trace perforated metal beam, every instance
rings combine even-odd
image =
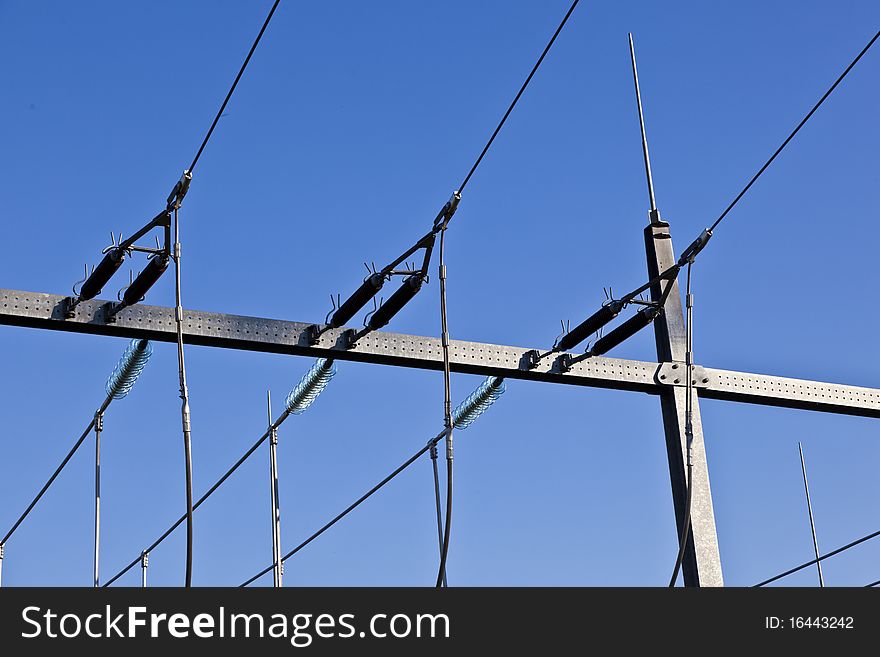
[[[432,370],[443,369],[439,338],[377,332],[362,339],[354,349],[344,350],[341,330],[327,331],[316,346],[310,346],[306,335],[307,323],[185,310],[184,340],[189,344],[214,347],[336,359]],[[611,358],[593,358],[576,363],[569,372],[562,373],[556,360],[547,358],[533,371],[524,366],[524,356],[529,348],[453,340],[450,346],[452,368],[455,372],[659,394],[668,386],[683,386],[683,365]],[[747,373],[696,367],[699,397],[714,399],[880,418],[880,390]],[[97,300],[80,303],[72,320],[64,318],[63,296],[40,293],[0,289],[0,325],[6,325],[120,337],[140,337],[172,343],[176,341],[173,308],[141,305],[120,311],[114,324],[104,321],[106,302]]]

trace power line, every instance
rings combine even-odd
[[[90,434],[95,424],[95,416],[91,421],[81,435],[56,469],[30,503],[25,510],[9,530],[0,542],[0,545],[4,545],[22,523],[39,501],[61,472],[85,440]],[[110,401],[109,396],[100,408],[105,410]]]
[[[98,416],[103,414],[114,399],[121,399],[128,395],[150,356],[152,348],[148,340],[140,339],[134,339],[129,344],[107,381],[105,388],[107,395],[86,428],[56,469],[17,520],[0,541],[0,547],[5,544],[30,513],[95,427]]]
[[[318,359],[314,365],[307,371],[285,399],[285,409],[275,422],[270,424],[268,428],[257,440],[208,490],[192,507],[193,512],[216,491],[257,449],[268,438],[273,434],[290,415],[299,415],[305,412],[323,391],[336,373],[334,361],[330,359]],[[192,514],[189,512],[183,515],[143,552],[150,553]],[[119,572],[104,585],[105,587],[110,585],[136,565],[140,560],[140,555]]]
[[[433,447],[447,434],[445,429],[431,440],[391,473],[343,511],[301,543],[282,557],[281,562],[286,561],[326,531],[356,508],[413,463],[422,455]],[[244,588],[272,570],[272,565],[258,573],[239,586]]]
[[[258,439],[202,496],[192,505],[193,512],[200,507],[265,441],[271,435],[272,427],[269,427]],[[187,519],[187,514],[183,514],[158,538],[147,548],[143,552],[150,553],[157,547]],[[125,574],[142,560],[140,555],[108,580],[102,587],[108,587]],[[286,412],[272,425],[276,428],[287,415]]]
[[[459,187],[457,192],[462,192],[491,146],[509,116],[543,61],[550,49],[571,15],[578,4],[580,0],[575,0],[570,7],[521,87],[481,152]]]
[[[880,535],[880,530],[878,530],[817,558],[790,569],[754,585],[754,587],[760,587],[778,580],[822,561],[876,537]]]
[[[848,66],[784,141],[721,214],[712,225],[709,230],[711,231],[715,229],[781,152],[824,102],[880,36],[879,30]]]
[[[489,377],[455,408],[452,414],[453,424],[462,430],[466,429],[491,407],[505,391],[504,379],[498,377]],[[405,462],[356,501],[283,557],[282,562],[288,559],[306,546],[343,518],[414,462],[427,451],[436,449],[436,445],[446,434],[446,428],[432,439]],[[239,586],[245,587],[273,569],[270,565]]]
[[[226,107],[262,37],[270,22],[281,0],[275,0],[263,24],[231,86],[200,146],[188,170],[191,174],[192,173],[204,149],[211,137],[214,130]]]

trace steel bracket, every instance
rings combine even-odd
[[[686,387],[687,383],[687,367],[685,363],[676,361],[660,363],[655,374],[655,380],[658,384],[663,385],[679,387]],[[692,383],[695,388],[706,388],[711,382],[711,377],[705,368],[695,364],[692,369],[693,375]]]

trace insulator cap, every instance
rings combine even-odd
[[[152,258],[144,269],[138,275],[127,289],[123,295],[123,300],[126,306],[135,305],[141,301],[149,290],[158,280],[167,269],[169,265],[170,260],[169,256],[161,255]]]
[[[460,404],[452,413],[454,429],[466,429],[481,415],[505,392],[506,388],[503,379],[499,377],[489,377]]]
[[[322,358],[317,360],[287,397],[285,404],[287,411],[292,414],[297,415],[304,413],[326,387],[336,373],[335,363],[331,360]]]
[[[147,339],[132,339],[105,385],[107,394],[115,399],[122,399],[129,393],[150,357],[152,353],[152,345]]]
[[[343,326],[372,298],[382,289],[386,278],[380,274],[377,273],[369,275],[364,282],[335,312],[331,318],[330,325],[333,328],[338,328]]]
[[[106,254],[102,260],[83,284],[80,290],[79,296],[80,300],[89,300],[100,294],[104,286],[120,268],[125,258],[125,251],[114,247]]]
[[[556,351],[569,351],[575,347],[601,328],[611,322],[621,311],[623,304],[617,301],[614,301],[603,306],[596,312],[561,338],[556,346]]]
[[[421,288],[423,281],[421,273],[408,276],[394,294],[381,306],[371,315],[367,325],[372,330],[378,330],[385,326],[417,293]]]
[[[639,331],[652,323],[657,314],[657,310],[653,307],[645,307],[632,317],[597,341],[590,351],[594,355],[602,355],[621,343],[631,337]]]

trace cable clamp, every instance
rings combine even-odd
[[[176,210],[180,208],[184,198],[189,189],[192,179],[192,174],[187,170],[184,171],[180,179],[175,185],[167,199],[167,210]]]
[[[141,555],[141,565],[143,569],[144,569],[148,568],[149,564],[149,553],[145,551],[143,551]]]
[[[103,432],[103,414],[100,410],[96,412],[94,417],[95,423],[94,427],[96,432]]]
[[[435,233],[445,229],[457,209],[461,199],[461,192],[457,190],[452,193],[450,198],[441,210],[434,222],[433,231]]]
[[[704,249],[713,234],[709,228],[705,228],[701,233],[696,240],[687,247],[680,257],[677,263],[679,267],[683,267],[686,264],[692,264],[697,255]]]

